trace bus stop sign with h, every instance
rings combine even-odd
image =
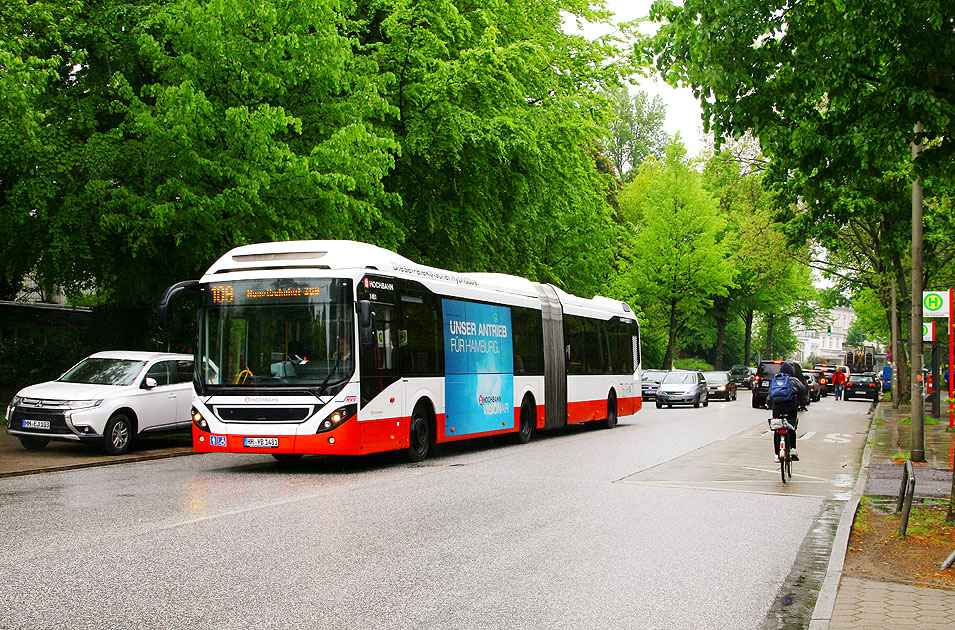
[[[945,291],[923,291],[923,317],[933,318],[938,317],[947,317],[949,325],[949,376],[948,380],[949,386],[949,399],[954,399],[953,390],[955,386],[955,379],[952,371],[955,364],[955,339],[953,335],[955,327],[955,314],[952,307],[955,300],[955,290],[951,289]],[[949,428],[955,428],[955,403],[949,401]],[[934,333],[934,321],[932,327]],[[923,339],[925,332],[923,329]]]

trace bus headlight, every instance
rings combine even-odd
[[[357,413],[357,405],[351,404],[334,410],[320,423],[316,433],[320,433],[330,431],[336,428]]]
[[[202,431],[206,432],[210,432],[210,430],[207,422],[200,412],[193,406],[191,410],[191,415],[194,425]]]

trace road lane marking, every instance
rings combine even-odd
[[[635,485],[642,485],[665,488],[719,492],[726,492],[756,494],[776,496],[795,497],[817,499],[826,499],[828,495],[816,494],[807,494],[783,492],[768,490],[749,490],[738,487],[731,488],[725,487],[714,487],[685,485],[677,483],[665,482],[641,481],[629,481],[623,483],[629,483]],[[786,488],[790,488],[793,486],[783,486],[780,484],[779,489]],[[807,484],[810,482],[800,482],[800,485]],[[759,483],[769,484],[769,482],[764,481]]]

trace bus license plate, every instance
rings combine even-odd
[[[52,427],[50,421],[42,420],[22,419],[22,427],[27,428],[48,430]]]
[[[277,448],[279,440],[275,437],[246,437],[244,440],[244,447],[265,448]]]

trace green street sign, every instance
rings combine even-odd
[[[925,291],[923,294],[923,317],[948,317],[950,308],[948,291]]]

